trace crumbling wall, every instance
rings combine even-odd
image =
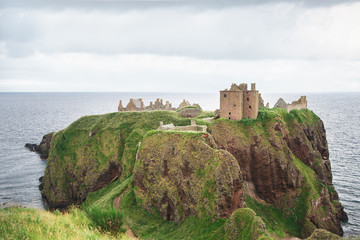
[[[171,123],[167,125],[163,125],[163,122],[160,122],[160,125],[158,129],[156,130],[170,130],[187,131],[205,132],[206,132],[207,128],[207,126],[205,125],[197,125],[195,120],[191,120],[191,125],[183,126],[175,126]]]
[[[296,110],[307,108],[307,103],[306,96],[301,96],[299,100],[295,101],[294,101],[290,104],[287,105],[287,111],[289,112],[294,109],[298,109]]]
[[[281,108],[287,110],[287,112],[289,112],[294,109],[300,110],[301,109],[307,108],[307,103],[306,96],[301,96],[299,100],[295,101],[294,100],[291,104],[287,104],[281,97],[274,106],[274,107]]]

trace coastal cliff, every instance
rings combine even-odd
[[[208,124],[209,133],[198,133],[162,131],[150,131],[156,129],[161,120],[166,124],[189,125],[191,120],[182,118],[177,112],[129,112],[83,117],[65,129],[54,134],[51,144],[49,158],[43,182],[44,187],[42,193],[52,207],[60,207],[85,201],[90,193],[102,188],[116,180],[120,182],[133,174],[133,183],[130,187],[137,205],[154,214],[159,214],[166,220],[181,222],[192,216],[200,218],[221,219],[229,219],[222,229],[228,229],[238,224],[228,222],[245,212],[258,222],[255,232],[267,237],[272,235],[280,237],[292,236],[309,237],[316,229],[321,228],[339,235],[343,234],[340,222],[347,218],[333,185],[325,131],[322,121],[313,113],[305,109],[288,112],[280,109],[267,109],[259,111],[258,119],[235,121],[221,119],[208,123],[198,120],[202,124]],[[249,211],[237,211],[249,208]],[[226,235],[231,233],[223,230]]]

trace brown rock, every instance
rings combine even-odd
[[[45,160],[48,158],[51,144],[51,141],[54,133],[50,133],[43,136],[42,140],[39,145],[27,143],[25,146],[27,148],[31,151],[33,151],[39,154],[41,159],[44,160]]]
[[[178,222],[184,219],[188,216],[193,215],[200,217],[208,215],[214,218],[230,216],[232,212],[241,207],[245,207],[245,203],[243,187],[243,182],[240,168],[235,158],[228,151],[214,149],[208,145],[201,134],[191,133],[172,133],[159,131],[159,132],[145,138],[141,145],[138,155],[134,177],[135,194],[139,202],[145,208],[150,211],[155,207],[164,218],[164,219]]]
[[[338,200],[338,196],[332,184],[331,170],[324,126],[320,119],[314,122],[302,123],[295,119],[279,119],[273,118],[265,124],[259,120],[252,125],[226,120],[219,120],[209,128],[218,147],[228,151],[236,158],[242,171],[248,194],[253,198],[270,204],[280,209],[290,209],[296,206],[300,194],[307,189],[312,192],[304,199],[304,206],[308,206],[304,221],[299,223],[302,227],[301,237],[307,237],[317,228],[322,228],[339,235],[343,234],[340,222],[346,220],[347,216]],[[303,169],[300,160],[316,172],[312,175],[311,170]],[[306,179],[305,175],[313,179]]]

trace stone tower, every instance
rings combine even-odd
[[[259,100],[259,93],[254,82],[251,85],[251,90],[248,90],[247,84],[243,83],[238,85],[232,84],[230,90],[226,89],[220,92],[220,118],[225,118],[233,120],[240,120],[244,118],[251,118],[256,119],[258,114]]]

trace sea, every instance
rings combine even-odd
[[[176,107],[185,99],[192,103],[198,103],[205,110],[214,110],[219,108],[219,92],[212,93],[0,93],[0,206],[5,207],[15,204],[40,209],[45,209],[39,189],[39,179],[44,173],[46,162],[41,160],[38,154],[31,152],[23,146],[27,143],[40,143],[43,135],[66,128],[71,123],[81,117],[86,115],[103,114],[117,111],[119,100],[126,104],[130,98],[142,98],[146,105],[158,98],[171,102]],[[342,224],[346,236],[360,235],[360,97],[360,93],[347,93],[267,94],[263,93],[262,96],[265,102],[269,102],[272,107],[280,96],[287,102],[295,101],[302,95],[307,95],[308,108],[314,111],[324,122],[329,147],[333,178],[333,182],[349,218],[348,222]]]

